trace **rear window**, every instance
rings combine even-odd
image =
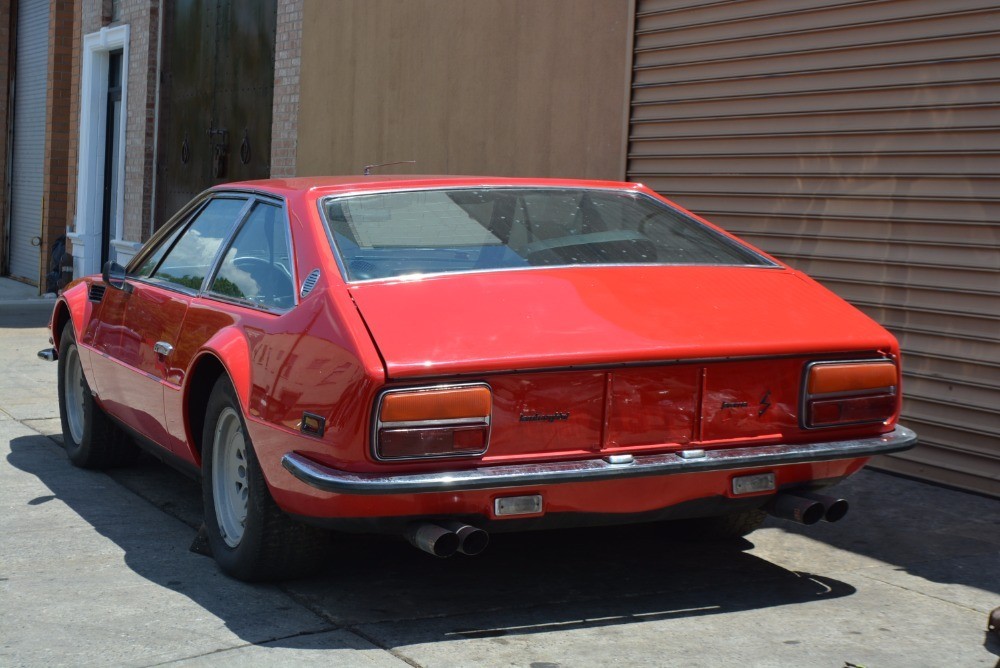
[[[511,188],[484,188],[395,192],[327,198],[321,205],[348,280],[366,280],[408,275],[547,266],[647,264],[672,265],[735,265],[772,266],[771,262],[750,249],[654,199],[638,193],[580,189]]]

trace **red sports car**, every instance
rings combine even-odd
[[[917,437],[899,424],[900,351],[893,335],[804,275],[637,184],[567,180],[434,177],[352,177],[258,181],[219,186],[200,195],[156,233],[126,268],[109,262],[102,275],[77,280],[59,297],[50,322],[54,346],[39,356],[58,360],[60,408],[66,451],[79,467],[107,467],[126,462],[136,443],[201,477],[209,548],[225,573],[249,580],[298,576],[321,566],[330,531],[396,533],[436,556],[478,553],[493,531],[691,518],[710,536],[748,534],[770,513],[805,523],[837,520],[848,508],[844,500],[815,493],[859,470],[871,455],[911,448]]]

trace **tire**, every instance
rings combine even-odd
[[[64,447],[71,462],[80,468],[101,469],[122,465],[133,462],[137,451],[126,434],[118,428],[96,403],[83,371],[72,322],[67,322],[62,332],[58,354],[58,385],[59,409]]]
[[[329,532],[294,521],[278,508],[270,494],[246,427],[235,392],[228,378],[224,376],[217,380],[209,397],[202,440],[202,484],[205,525],[212,554],[222,571],[235,578],[246,581],[284,580],[316,574],[324,565]]]

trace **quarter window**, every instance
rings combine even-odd
[[[149,277],[166,253],[174,244],[184,230],[185,225],[178,225],[174,231],[169,234],[132,275],[136,277]]]
[[[210,271],[215,258],[224,241],[230,233],[247,201],[242,198],[217,198],[210,201],[191,223],[169,251],[151,277],[154,281],[171,283],[199,291],[204,280]]]
[[[258,202],[228,248],[210,290],[213,294],[239,300],[252,302],[257,305],[277,309],[287,309],[294,305],[294,282],[292,278],[292,265],[288,244],[286,219],[280,207]]]

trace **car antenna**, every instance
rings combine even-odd
[[[417,160],[404,160],[402,161],[397,161],[366,165],[364,168],[363,174],[367,176],[371,175],[371,170],[376,168],[380,168],[386,166],[396,165],[403,164],[416,164]]]

